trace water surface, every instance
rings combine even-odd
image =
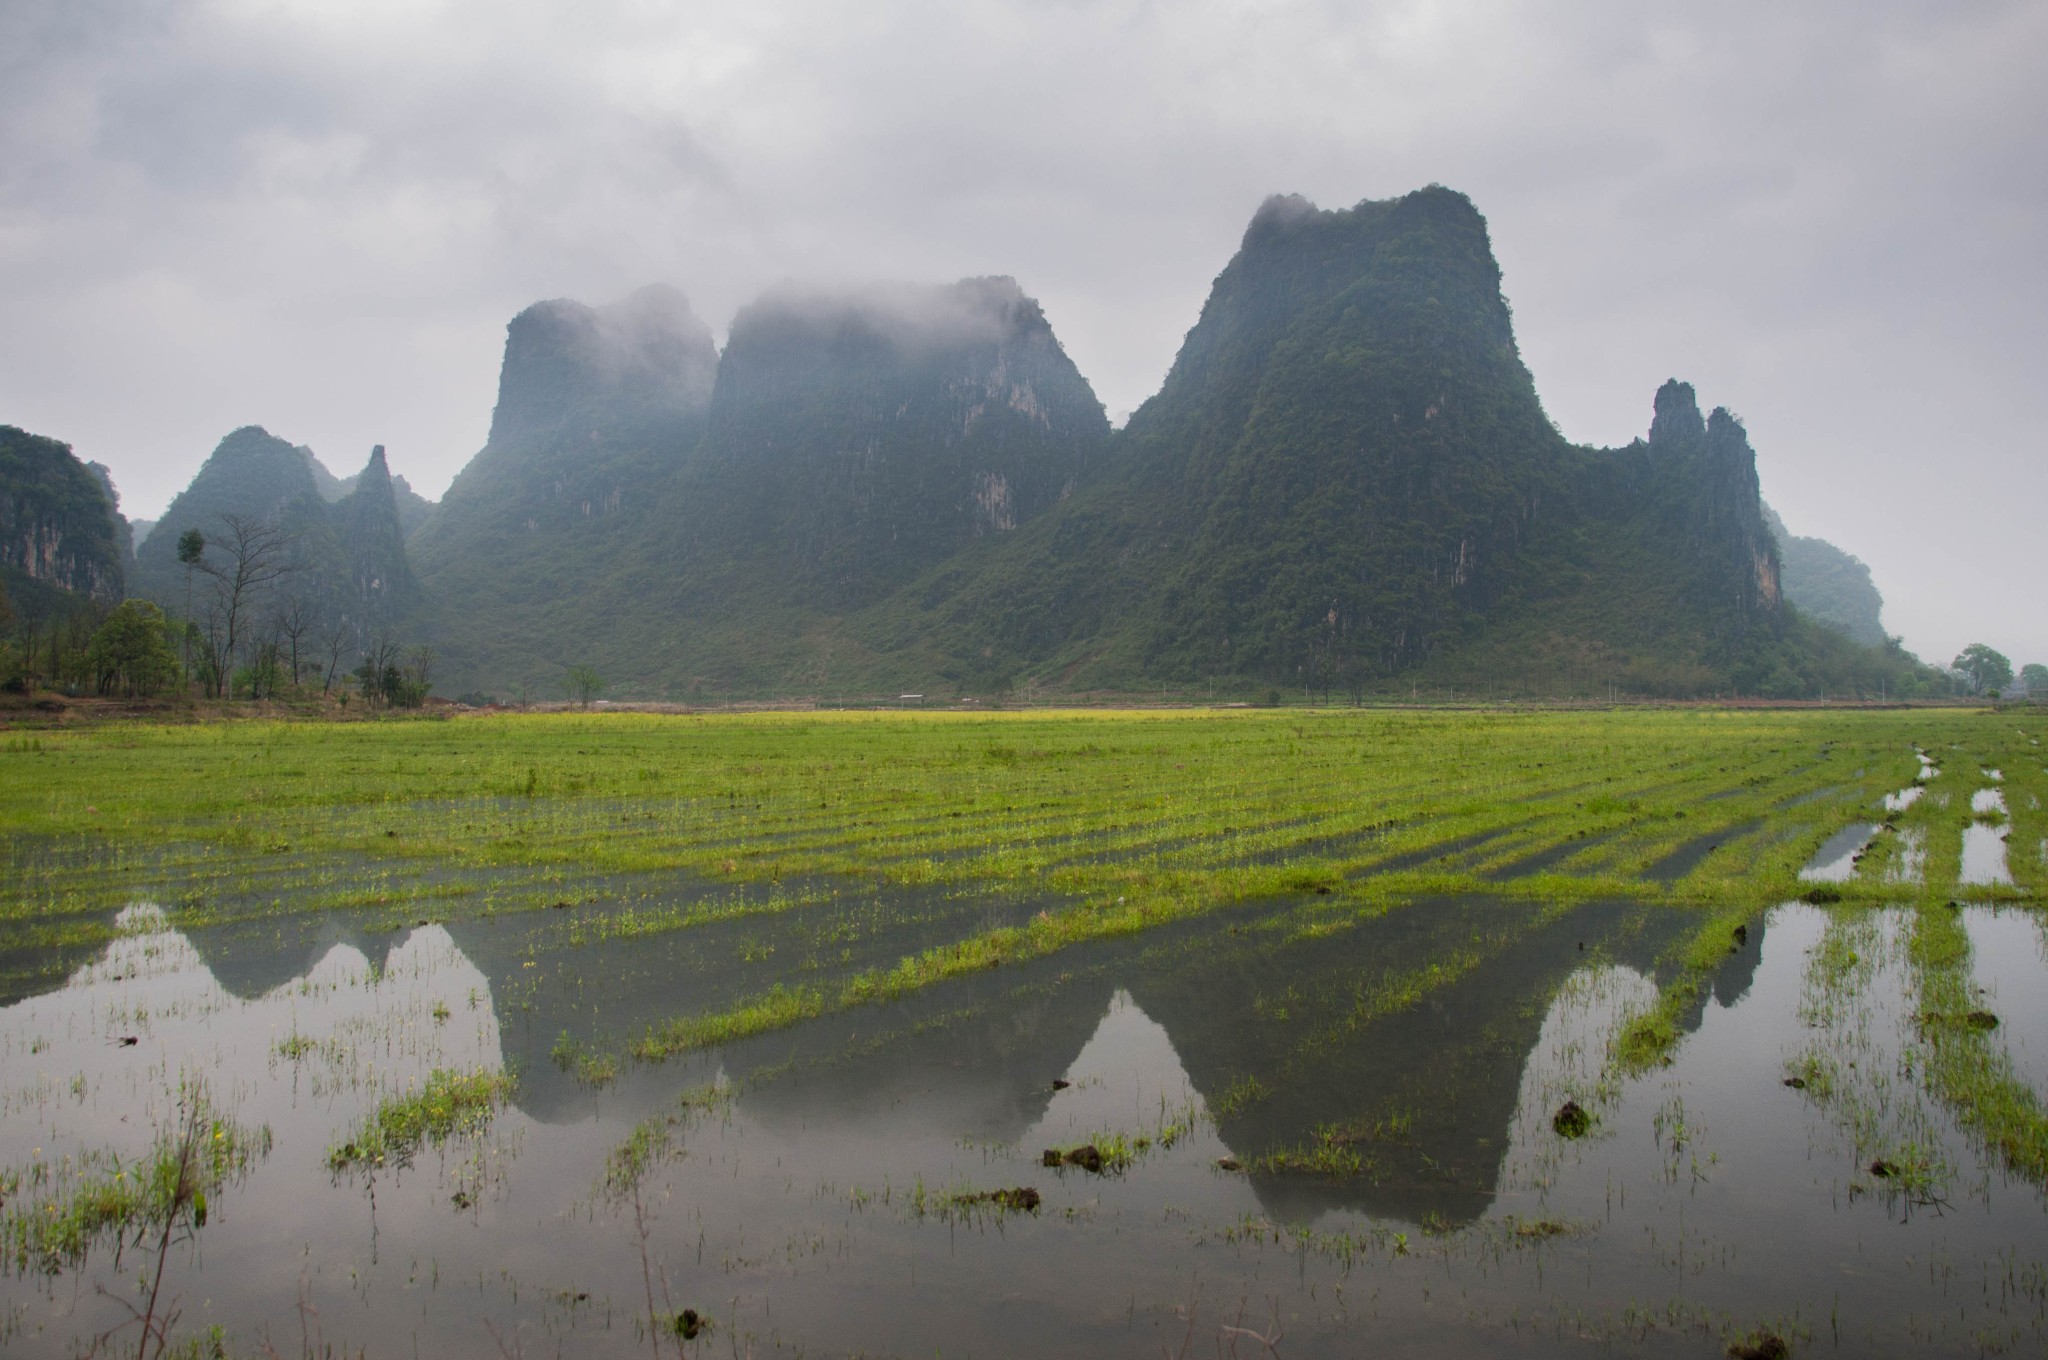
[[[981,975],[658,1066],[622,1062],[605,1082],[558,1060],[563,1034],[595,1051],[624,1042],[685,995],[716,997],[742,928],[607,943],[578,912],[382,930],[331,912],[304,924],[180,933],[149,903],[124,913],[125,934],[55,989],[0,1009],[0,1165],[24,1167],[101,1147],[134,1156],[175,1112],[180,1082],[200,1081],[238,1121],[271,1129],[271,1152],[218,1198],[197,1245],[170,1257],[183,1325],[296,1347],[303,1299],[317,1309],[318,1340],[374,1355],[499,1353],[644,1354],[648,1288],[664,1318],[692,1306],[717,1320],[690,1353],[1093,1355],[1223,1350],[1233,1326],[1284,1337],[1282,1355],[1587,1353],[1718,1354],[1727,1339],[1767,1324],[1813,1352],[1914,1356],[2043,1346],[2048,1216],[2040,1190],[2008,1179],[1938,1103],[1891,1086],[1875,1126],[1845,1074],[1894,1072],[1917,1034],[1904,913],[1781,908],[1749,925],[1682,1026],[1672,1063],[1630,1078],[1607,1063],[1611,1036],[1656,999],[1688,914],[1625,900],[1561,907],[1476,897],[1421,899],[1375,914],[1271,902]],[[325,1152],[382,1099],[445,1067],[517,1072],[517,1093],[486,1131],[371,1174],[330,1172]],[[139,1256],[102,1245],[78,1271],[0,1279],[8,1354],[62,1356],[116,1322]],[[2017,1071],[2041,1088],[2048,977],[2036,915],[1972,909],[1975,967]],[[789,924],[825,940],[875,912],[893,950],[921,931],[946,939],[976,904],[944,898],[799,908]],[[1873,1144],[1909,1127],[1947,1169],[1910,1194],[1869,1173]],[[607,1156],[648,1120],[672,1142],[637,1190],[603,1184]],[[1044,1151],[1123,1143],[1133,1159],[1106,1174],[1042,1165]],[[1845,1096],[1784,1084],[1813,1062],[1835,1063]],[[1027,1186],[1042,1197],[1036,1212],[1007,1212],[973,1196]],[[1591,1114],[1587,1137],[1560,1137],[1553,1118],[1567,1100]],[[817,949],[792,949],[791,979],[825,964]]]

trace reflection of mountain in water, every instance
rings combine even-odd
[[[373,971],[383,972],[393,947],[402,938],[399,934],[367,928],[367,919],[359,913],[325,912],[200,927],[185,934],[221,987],[240,1000],[253,1000],[307,976],[337,947],[346,947],[362,954]]]
[[[725,1059],[737,1073],[796,1060],[793,1074],[752,1090],[742,1102],[755,1117],[793,1121],[898,1106],[958,1135],[1013,1143],[1045,1115],[1053,1079],[1066,1074],[1120,988],[1169,1035],[1177,1060],[1215,1117],[1222,1140],[1242,1159],[1312,1144],[1323,1130],[1368,1161],[1369,1175],[1342,1178],[1260,1172],[1252,1182],[1270,1213],[1297,1221],[1336,1208],[1415,1221],[1432,1214],[1455,1224],[1482,1214],[1497,1189],[1527,1065],[1555,994],[1576,969],[1599,959],[1647,972],[1690,923],[1681,913],[1627,903],[1600,903],[1551,912],[1523,904],[1467,899],[1417,903],[1332,933],[1306,937],[1229,922],[1179,929],[1177,939],[1109,943],[1084,963],[1065,957],[963,980],[898,1006],[853,1012],[728,1049]],[[1728,994],[1755,965],[1761,942],[1756,929],[1715,986]],[[1245,1101],[1249,1078],[1263,1094]],[[1415,981],[1421,994],[1401,1005]]]
[[[1684,913],[1620,901],[1558,908],[1476,898],[1417,902],[1371,918],[1332,917],[1333,929],[1303,929],[1288,904],[1263,904],[953,981],[892,1004],[859,1008],[756,1038],[671,1069],[628,1068],[613,1103],[658,1105],[713,1063],[748,1083],[741,1103],[751,1117],[780,1125],[899,1118],[958,1137],[1014,1144],[1048,1116],[1054,1079],[1066,1076],[1121,991],[1169,1037],[1175,1064],[1213,1113],[1220,1138],[1242,1160],[1330,1143],[1360,1155],[1368,1173],[1344,1178],[1259,1171],[1252,1184],[1270,1214],[1296,1221],[1336,1208],[1407,1220],[1468,1221],[1485,1211],[1498,1187],[1526,1067],[1557,989],[1582,965],[1601,960],[1647,972],[1690,923]],[[516,1103],[533,1117],[554,1122],[585,1117],[593,1095],[549,1056],[560,1034],[618,1050],[660,1019],[714,1009],[760,987],[761,977],[729,966],[748,940],[776,931],[780,947],[798,953],[807,930],[830,939],[863,910],[889,922],[904,904],[839,902],[769,920],[724,921],[644,938],[565,946],[570,913],[486,918],[446,926],[458,951],[488,980],[507,1060],[522,1073]],[[375,934],[334,912],[193,934],[192,940],[223,985],[242,997],[267,992],[306,973],[330,949],[348,944],[378,966],[404,934]],[[911,925],[878,927],[871,949],[910,953],[916,932],[976,908],[934,898]],[[1725,1006],[1745,992],[1762,950],[1759,924],[1715,978],[1711,992]],[[1697,1026],[1705,998],[1684,1023]]]
[[[1482,1214],[1497,1188],[1526,1068],[1557,990],[1581,966],[1601,960],[1653,974],[1658,956],[1691,925],[1683,912],[1618,901],[1558,909],[1485,899],[1423,901],[1319,935],[1275,929],[1272,904],[955,981],[893,1005],[858,1009],[730,1047],[722,1058],[737,1075],[776,1069],[775,1079],[753,1086],[741,1102],[753,1117],[795,1123],[897,1110],[957,1136],[1014,1144],[1047,1114],[1054,1079],[1067,1075],[1120,989],[1169,1035],[1180,1065],[1215,1116],[1221,1138],[1241,1159],[1312,1144],[1321,1129],[1367,1160],[1370,1175],[1336,1179],[1303,1174],[1255,1174],[1254,1186],[1270,1213],[1298,1220],[1337,1207],[1414,1221],[1430,1214],[1458,1223]],[[1760,955],[1760,926],[1714,981],[1714,994],[1728,1001],[1743,991]],[[1263,1094],[1239,1101],[1250,1080]],[[1684,1021],[1696,1027],[1704,1001]]]

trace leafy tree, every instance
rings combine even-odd
[[[2009,685],[2013,678],[2013,670],[2008,658],[1983,643],[1972,643],[1955,658],[1952,669],[1965,678],[1972,693],[2000,689]]]
[[[153,695],[175,680],[180,670],[177,656],[167,642],[165,618],[158,606],[146,600],[128,599],[115,608],[93,634],[86,650],[86,665],[101,693],[116,689],[128,695]]]
[[[588,664],[579,663],[569,667],[565,673],[564,686],[569,696],[581,706],[587,708],[605,689],[606,683],[596,670]]]
[[[2028,663],[2020,668],[2019,679],[2021,684],[2030,696],[2048,697],[2048,666],[2040,663]]]

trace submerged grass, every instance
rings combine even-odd
[[[1924,1080],[1962,1126],[1977,1138],[2011,1172],[2037,1185],[2048,1186],[2048,1114],[2039,1095],[2015,1074],[2009,1054],[1993,1036],[1997,1018],[1982,1008],[1973,988],[1970,941],[1959,911],[1946,904],[1924,906],[1915,916],[1908,951],[1917,982],[1920,1010],[1917,1019]]]
[[[488,1126],[498,1106],[509,1097],[514,1080],[505,1073],[479,1069],[469,1074],[436,1068],[419,1089],[386,1100],[326,1155],[330,1169],[337,1172],[408,1164],[424,1145],[441,1146],[453,1137],[477,1134]]]
[[[194,1231],[207,1224],[212,1194],[241,1177],[271,1149],[269,1129],[245,1127],[215,1112],[200,1093],[192,1093],[175,1127],[162,1131],[147,1154],[128,1161],[115,1154],[91,1152],[60,1165],[39,1159],[0,1174],[0,1261],[15,1273],[56,1273],[82,1263],[95,1246],[111,1239],[118,1245],[176,1225]]]

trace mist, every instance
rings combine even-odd
[[[487,438],[508,320],[541,298],[618,299],[657,279],[677,285],[714,332],[781,280],[1016,278],[1113,413],[1152,394],[1254,210],[1274,192],[1336,206],[1440,182],[1467,192],[1489,220],[1525,360],[1567,438],[1616,445],[1644,431],[1658,382],[1676,375],[1740,414],[1757,449],[1764,493],[1795,533],[1825,538],[1871,564],[1892,631],[1936,663],[1980,639],[2020,660],[2048,660],[2048,613],[2034,603],[2047,472],[2038,370],[2048,347],[2048,184],[2042,180],[2048,11],[2026,4],[1729,4],[1698,15],[1595,2],[1507,12],[1471,4],[881,3],[867,6],[476,3],[277,6],[246,0],[135,5],[16,0],[0,18],[0,275],[11,322],[0,336],[0,419],[63,440],[111,469],[129,515],[156,516],[227,430],[255,422],[347,469],[385,443],[394,472],[435,496]]]

